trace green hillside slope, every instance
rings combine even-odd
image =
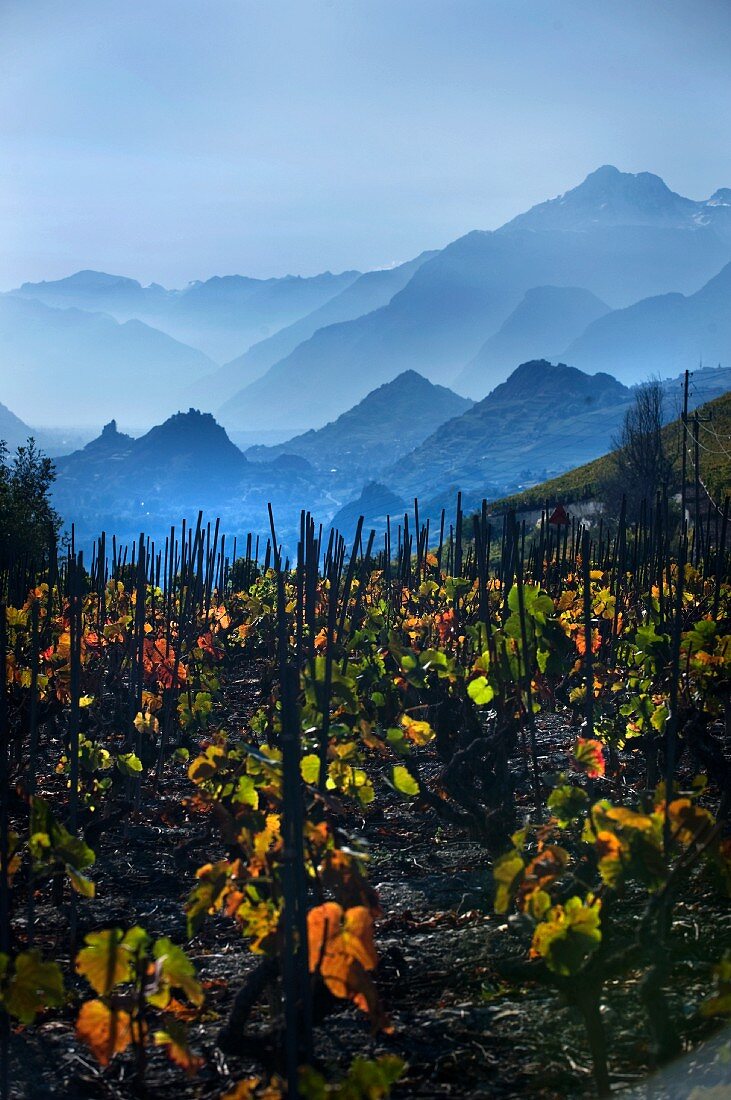
[[[711,416],[711,421],[700,425],[699,436],[701,477],[708,490],[718,502],[731,491],[731,391],[702,406],[698,410],[701,417]],[[610,470],[610,455],[606,455],[519,493],[496,501],[492,505],[494,512],[509,509],[525,510],[542,506],[545,502],[569,504],[593,498]],[[677,450],[676,468],[678,488],[680,483],[681,465],[679,442],[682,421],[676,420],[666,426],[664,432],[668,449],[671,453]],[[690,452],[688,459],[688,480],[693,478],[692,442],[689,442]]]

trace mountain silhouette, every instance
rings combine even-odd
[[[623,308],[644,297],[670,292],[693,293],[731,259],[731,220],[723,196],[700,203],[677,196],[648,174],[634,175],[605,167],[559,198],[537,206],[495,231],[474,231],[453,242],[419,267],[404,288],[386,305],[364,317],[321,329],[223,406],[221,416],[247,428],[262,422],[278,426],[319,426],[343,412],[372,388],[411,368],[442,384],[452,384],[533,288],[546,285],[584,288],[613,308]],[[505,375],[487,376],[482,371],[468,394],[479,399]]]
[[[613,311],[599,318],[563,350],[564,357],[582,368],[606,370],[625,381],[633,381],[639,373],[663,376],[696,367],[700,362],[731,364],[731,262],[699,290],[691,296],[674,293],[644,299],[624,309]]]
[[[465,367],[454,382],[458,390],[473,392],[487,389],[503,376],[507,377],[516,364],[540,357],[555,357],[594,320],[610,312],[609,307],[590,291],[575,287],[543,286],[527,291],[520,303],[499,329],[482,347],[473,361]]]
[[[311,312],[355,281],[361,273],[352,271],[335,274],[327,272],[312,277],[290,276],[268,279],[257,279],[240,275],[216,276],[204,281],[196,281],[181,290],[168,290],[156,284],[144,287],[134,279],[87,270],[56,281],[23,284],[14,294],[19,297],[32,299],[57,308],[75,308],[93,312],[105,312],[121,323],[136,318],[178,340],[200,350],[219,364],[243,352],[248,346]]]
[[[415,270],[436,253],[426,252],[412,260],[393,268],[366,272],[319,308],[254,345],[242,355],[224,365],[202,385],[193,387],[190,393],[200,399],[216,406],[234,395],[244,386],[259,377],[271,366],[294,350],[299,344],[308,339],[320,328],[359,317],[384,305],[408,282]],[[233,420],[228,427],[236,427]]]
[[[98,425],[116,414],[128,424],[144,426],[169,413],[178,405],[177,390],[211,371],[214,365],[204,354],[135,319],[120,323],[108,315],[71,308],[53,308],[35,300],[5,294],[0,296],[1,395],[22,418],[43,425]]]
[[[296,455],[306,458],[314,468],[350,479],[362,476],[365,472],[377,470],[415,447],[441,424],[469,408],[472,402],[443,387],[432,384],[416,372],[408,371],[373,391],[354,407],[321,429],[310,431],[274,447],[256,447],[249,450],[246,456],[267,461],[277,456]]]
[[[523,363],[485,398],[462,415],[443,424],[416,449],[382,472],[381,480],[407,499],[418,494],[426,499],[452,486],[464,490],[482,490],[486,486],[508,486],[523,480],[537,480],[605,453],[632,397],[631,391],[607,374],[589,375],[573,367],[540,360]]]

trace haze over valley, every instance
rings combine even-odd
[[[239,275],[215,277],[178,290],[87,270],[57,280],[28,283],[1,295],[3,433],[12,448],[32,433],[56,457],[64,453],[64,433],[91,445],[57,461],[56,502],[63,515],[88,537],[103,522],[132,539],[141,523],[161,533],[180,513],[215,512],[232,532],[266,531],[266,503],[276,502],[282,529],[294,535],[300,507],[312,509],[327,523],[376,482],[401,506],[419,494],[433,511],[459,489],[475,497],[501,496],[609,451],[635,386],[659,376],[676,407],[682,370],[706,366],[696,377],[696,403],[727,390],[731,357],[731,190],[722,188],[700,202],[677,195],[658,176],[604,166],[555,199],[546,200],[496,230],[475,230],[446,246],[389,269],[261,280]]]

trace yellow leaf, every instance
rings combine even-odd
[[[79,951],[76,958],[76,971],[87,979],[94,990],[101,995],[107,995],[115,985],[132,979],[132,956],[123,944],[124,935],[121,929],[113,928],[89,934],[84,938],[86,946]]]

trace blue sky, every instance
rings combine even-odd
[[[731,183],[731,4],[724,0],[173,0],[0,0],[0,288],[92,267],[178,287],[195,278],[237,272],[261,276],[385,266],[446,243],[470,229],[495,227],[527,207],[574,185],[599,164],[658,172],[672,188],[697,199]]]

